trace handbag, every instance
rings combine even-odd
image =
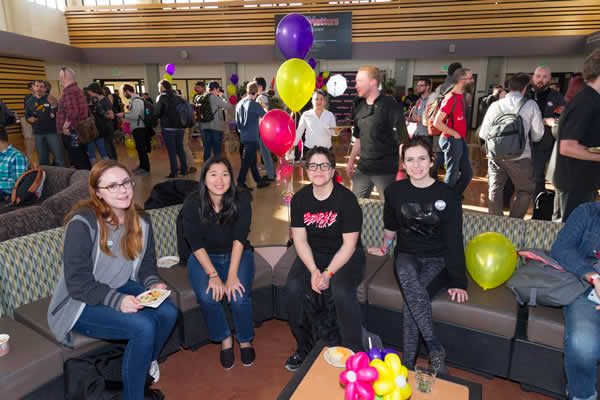
[[[88,143],[93,141],[99,137],[99,132],[97,128],[95,118],[88,113],[88,116],[84,119],[79,122],[75,125],[75,130],[77,134],[79,139],[79,143],[83,144]]]

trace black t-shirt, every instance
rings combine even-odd
[[[397,173],[399,160],[399,145],[407,141],[408,137],[402,106],[391,97],[381,95],[369,106],[363,98],[356,105],[353,117],[354,123],[354,136],[360,140],[360,157],[357,168],[366,175],[388,175]]]
[[[566,105],[564,98],[561,93],[550,88],[547,88],[541,91],[536,91],[532,85],[526,93],[526,97],[530,98],[536,102],[543,118],[556,118],[560,116],[559,108]],[[554,144],[554,137],[552,134],[552,129],[548,126],[544,124],[544,135],[541,141],[533,143],[534,150],[547,151],[551,151]]]
[[[107,118],[106,115],[108,112],[113,110],[112,104],[110,102],[107,97],[103,97],[94,104],[92,108],[92,112],[95,118],[97,128],[99,132],[100,137],[104,137],[108,136],[113,133],[114,129],[113,120]]]
[[[587,147],[600,147],[600,94],[585,83],[583,88],[567,105],[562,114],[558,131],[558,140],[575,140]],[[564,156],[557,152],[554,184],[562,191],[591,191],[600,189],[600,162],[586,161]]]
[[[291,202],[291,226],[297,228],[306,228],[308,242],[313,252],[327,254],[335,254],[343,244],[343,233],[359,232],[359,238],[357,244],[357,249],[361,248],[360,234],[362,227],[362,210],[355,196],[351,191],[340,184],[334,182],[334,189],[328,198],[322,201],[315,198],[312,184],[306,186],[294,195]]]
[[[427,188],[418,188],[411,184],[410,178],[390,184],[385,191],[384,216],[384,229],[397,232],[397,241],[395,251],[414,255],[418,257],[444,257],[446,267],[450,281],[449,286],[453,288],[467,288],[462,227],[462,208],[460,200],[456,193],[445,184],[437,180]]]
[[[47,94],[39,99],[34,96],[29,97],[25,104],[25,117],[28,118],[33,116],[39,119],[32,125],[34,134],[38,135],[41,134],[56,133],[56,128],[55,113],[56,112],[49,103]]]
[[[243,244],[245,248],[249,248],[250,244],[247,238],[250,231],[251,217],[252,212],[250,195],[246,192],[238,192],[238,216],[234,223],[221,225],[217,223],[217,214],[213,213],[212,218],[206,223],[201,223],[200,212],[200,204],[198,198],[194,195],[188,197],[184,203],[182,210],[184,235],[191,248],[192,252],[203,248],[210,254],[222,254],[231,253],[234,240],[238,240]]]

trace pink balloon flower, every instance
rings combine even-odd
[[[342,372],[340,376],[340,381],[345,387],[345,400],[374,400],[375,394],[372,383],[378,379],[378,370],[369,366],[369,358],[367,354],[363,352],[359,352],[349,358],[346,362],[346,371]]]

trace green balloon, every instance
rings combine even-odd
[[[499,286],[508,280],[512,275],[516,268],[518,260],[517,252],[511,241],[501,234],[493,232],[488,232],[476,236],[469,242],[465,250],[466,264],[467,269],[473,280],[485,290],[494,288]]]

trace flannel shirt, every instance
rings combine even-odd
[[[7,193],[11,192],[17,180],[25,171],[29,169],[28,159],[19,151],[10,144],[5,151],[0,152],[0,191]]]
[[[58,110],[56,114],[56,122],[57,132],[63,133],[63,126],[66,120],[71,123],[71,130],[81,121],[88,117],[88,107],[85,95],[81,89],[77,86],[77,83],[74,83],[64,88],[63,95],[59,101]]]

